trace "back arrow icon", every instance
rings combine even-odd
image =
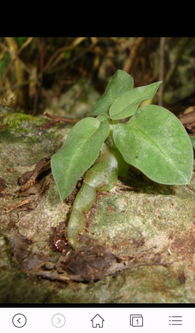
[[[12,319],[12,322],[15,327],[21,328],[25,326],[27,322],[27,319],[24,314],[18,313],[19,314],[15,314]]]

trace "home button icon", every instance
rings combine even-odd
[[[97,314],[91,319],[92,323],[92,328],[103,328],[104,320],[99,314]]]

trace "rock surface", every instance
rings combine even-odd
[[[51,156],[60,146],[69,130],[69,125],[56,125],[46,130],[39,129],[45,121],[43,117],[35,117],[7,113],[6,118],[8,126],[0,130],[0,249],[0,303],[142,303],[195,303],[195,176],[189,186],[167,186],[155,184],[132,168],[128,181],[132,189],[123,188],[120,183],[107,195],[99,194],[96,203],[88,215],[88,227],[82,236],[90,247],[95,246],[99,249],[104,246],[107,250],[104,260],[111,260],[116,266],[124,263],[123,268],[112,274],[87,283],[72,281],[63,269],[63,260],[67,253],[57,252],[51,245],[51,237],[61,224],[65,231],[65,223],[69,209],[68,205],[60,201],[52,176],[50,172],[43,174],[40,180],[26,192],[19,192],[18,178],[26,172],[31,172],[40,159]],[[57,261],[59,265],[58,275],[53,268]],[[63,237],[59,238],[54,243],[58,241],[63,242]],[[81,254],[77,254],[76,260],[80,259]]]

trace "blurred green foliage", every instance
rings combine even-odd
[[[18,42],[21,47],[25,41],[26,41],[28,37],[16,37],[16,39]]]
[[[5,70],[8,65],[10,59],[9,54],[9,53],[5,51],[2,55],[2,58],[0,60],[0,75],[1,75],[3,74]]]

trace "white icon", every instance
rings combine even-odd
[[[182,325],[182,316],[169,316],[169,325]]]
[[[59,313],[54,315],[53,316],[51,320],[53,326],[57,328],[60,328],[64,326],[66,322],[66,320],[64,316],[65,315],[63,315]]]
[[[103,328],[103,324],[104,320],[99,314],[97,314],[91,319],[92,323],[92,327],[95,328]]]
[[[27,322],[27,318],[25,317],[26,316],[20,313],[17,314],[13,316],[15,317],[12,318],[12,322],[15,327],[20,328],[24,327],[25,326]]]
[[[134,327],[143,327],[143,316],[140,314],[133,314],[131,315],[130,316],[130,325]]]

